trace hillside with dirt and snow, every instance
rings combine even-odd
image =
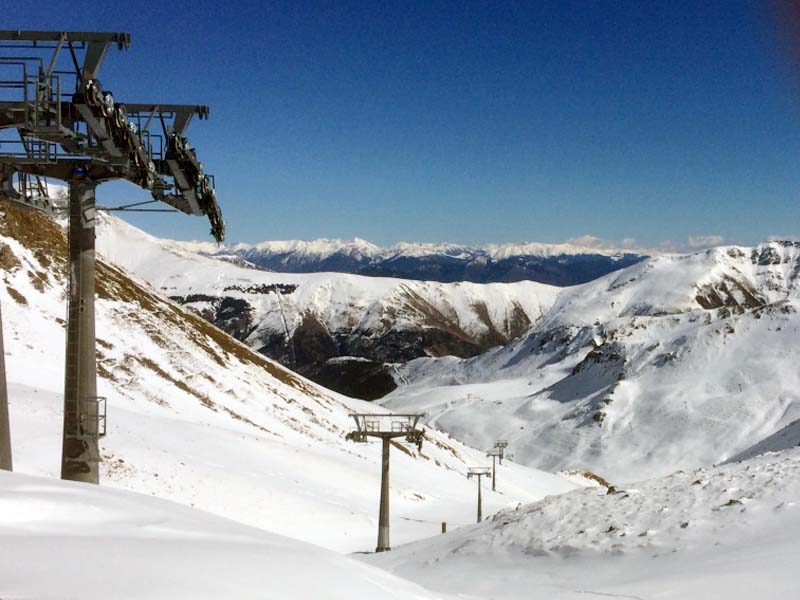
[[[370,277],[333,273],[297,274],[270,273],[201,256],[183,249],[180,243],[157,239],[113,217],[100,218],[98,248],[105,258],[146,280],[159,292],[192,309],[254,349],[331,388],[355,397],[374,399],[393,389],[392,364],[424,356],[453,355],[467,357],[517,338],[535,324],[554,301],[561,289],[532,282],[508,284],[441,283]]]
[[[580,284],[646,259],[644,251],[587,247],[569,243],[553,244],[536,243],[496,244],[477,246],[443,243],[403,243],[382,247],[358,238],[352,240],[326,239],[311,240],[269,241],[253,244],[227,244],[220,247],[203,242],[180,242],[184,249],[216,257],[235,257],[268,270],[293,273],[336,272],[427,281],[451,282],[466,281],[481,283],[531,281],[560,286]]]
[[[375,546],[380,471],[380,445],[345,442],[344,435],[353,428],[349,412],[382,410],[370,404],[327,391],[246,347],[185,309],[161,297],[117,267],[98,262],[97,345],[99,393],[108,399],[108,435],[101,439],[101,483],[173,500],[265,529],[339,550],[369,550]],[[63,404],[66,246],[63,230],[42,214],[3,204],[0,222],[0,261],[3,283],[0,287],[15,469],[23,473],[58,477],[60,465]],[[468,465],[484,464],[484,452],[467,447],[448,436],[431,430],[421,451],[400,443],[392,452],[393,539],[397,543],[436,533],[444,520],[455,526],[473,521],[475,489],[465,476]],[[489,511],[575,487],[566,479],[510,463],[503,467],[503,487],[486,497]]]
[[[391,554],[365,557],[365,561],[414,579],[432,589],[471,595],[502,590],[503,599],[574,599],[595,596],[618,598],[659,598],[681,600],[717,598],[728,600],[785,599],[796,597],[795,565],[800,557],[800,449],[792,449],[729,465],[692,470],[609,490],[603,487],[587,488],[496,514],[484,523],[395,549]]]
[[[425,411],[429,422],[472,444],[481,445],[498,438],[507,438],[517,460],[543,469],[586,468],[615,481],[628,481],[727,460],[800,418],[800,379],[796,367],[800,354],[797,282],[800,272],[800,246],[790,242],[770,242],[754,248],[722,247],[687,255],[664,255],[563,292],[545,317],[523,338],[473,359],[419,359],[399,368],[401,387],[381,402],[387,408]]]

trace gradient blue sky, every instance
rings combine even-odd
[[[690,236],[716,235],[741,243],[753,243],[772,235],[800,234],[800,70],[780,44],[775,17],[758,1],[698,1],[384,2],[89,2],[59,0],[43,3],[47,10],[23,11],[3,28],[130,31],[133,40],[129,52],[110,51],[99,78],[118,98],[130,101],[203,102],[212,106],[212,120],[193,123],[188,132],[209,172],[215,173],[231,241],[361,236],[377,243],[408,241],[498,242],[528,240],[553,242],[584,235],[654,246],[668,239],[683,245]],[[181,238],[207,239],[207,226],[201,219],[170,215],[146,215],[130,219],[153,233]],[[144,192],[128,184],[106,184],[100,191],[100,200],[139,199]]]

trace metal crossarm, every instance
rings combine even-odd
[[[0,40],[5,41],[54,42],[76,42],[115,43],[121,49],[127,49],[130,44],[130,33],[86,32],[33,31],[19,30],[0,30]]]

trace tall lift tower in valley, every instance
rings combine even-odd
[[[106,33],[39,31],[0,31],[0,195],[26,206],[46,210],[54,210],[47,188],[46,178],[65,181],[69,187],[68,212],[68,256],[69,282],[61,478],[98,483],[99,439],[104,425],[103,400],[97,396],[95,353],[95,193],[97,185],[112,180],[126,180],[147,191],[153,199],[117,208],[121,210],[159,202],[186,214],[207,216],[213,237],[219,242],[224,239],[224,224],[215,193],[213,176],[207,175],[184,134],[194,115],[205,120],[209,115],[208,106],[121,102],[98,79],[100,67],[109,49],[127,50],[131,40],[128,33]],[[0,449],[4,433],[0,429]]]
[[[483,517],[482,512],[482,493],[481,478],[485,476],[490,476],[492,472],[491,467],[469,467],[467,473],[467,477],[471,479],[473,477],[477,478],[477,523],[481,522]]]
[[[376,552],[390,551],[389,482],[390,447],[393,439],[403,439],[407,442],[416,444],[420,450],[424,439],[424,431],[417,427],[423,415],[419,414],[367,414],[350,414],[356,425],[356,429],[347,434],[346,439],[358,442],[366,443],[369,437],[379,438],[382,443],[382,462],[378,536]]]

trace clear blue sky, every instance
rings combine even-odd
[[[193,123],[188,133],[217,183],[231,241],[358,236],[380,243],[411,241],[497,242],[526,240],[557,241],[586,234],[611,239],[635,238],[642,246],[699,235],[717,235],[745,244],[773,235],[800,234],[800,69],[780,44],[775,20],[758,0],[683,1],[379,2],[119,2],[46,1],[44,10],[18,10],[4,28],[130,31],[133,40],[129,52],[110,51],[100,76],[105,86],[127,101],[202,102],[212,106],[212,120]],[[166,215],[131,219],[156,234],[184,238],[207,238],[205,222],[196,218]],[[128,184],[108,184],[101,191],[101,199],[139,198],[143,192]]]

